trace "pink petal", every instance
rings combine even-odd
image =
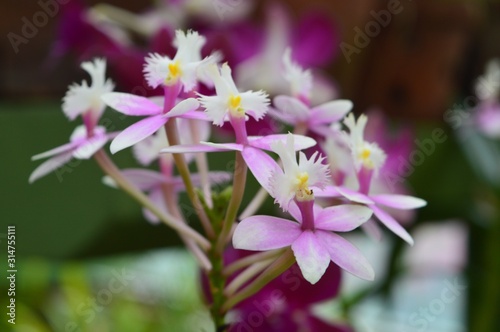
[[[258,149],[248,146],[242,150],[242,155],[248,167],[256,179],[263,188],[269,193],[273,192],[270,179],[271,175],[277,172],[282,172],[280,166],[268,155],[264,152]]]
[[[237,225],[233,237],[233,246],[237,249],[253,250],[262,251],[282,248],[290,245],[299,237],[302,232],[299,224],[285,219],[262,215],[260,216],[253,216],[245,219]]]
[[[152,170],[144,169],[125,169],[121,171],[123,176],[127,178],[127,179],[141,190],[145,191],[149,191],[156,187],[160,186],[161,184],[166,182],[164,175],[158,172]]]
[[[372,195],[371,198],[377,203],[390,207],[398,209],[414,209],[426,206],[427,202],[426,201],[416,197],[406,195],[386,194],[382,194],[380,195]]]
[[[127,128],[118,135],[112,142],[110,147],[111,153],[115,154],[117,152],[133,145],[139,142],[145,138],[153,134],[162,126],[169,120],[162,115],[157,115],[155,116],[149,117],[139,121]]]
[[[290,125],[294,125],[295,124],[295,120],[293,116],[289,114],[283,112],[272,107],[270,107],[267,114],[276,119],[280,121]]]
[[[32,156],[31,160],[37,160],[49,157],[63,153],[71,150],[75,148],[79,143],[80,142],[71,142],[69,143],[68,143],[52,149],[36,155]]]
[[[273,98],[273,103],[277,111],[279,111],[288,117],[292,118],[294,123],[298,121],[306,121],[311,115],[308,107],[302,102],[296,98],[284,95],[280,95]]]
[[[153,102],[148,99],[144,97],[134,95],[125,93],[113,92],[102,95],[102,99],[106,104],[119,112],[127,115],[138,116],[148,116],[161,114],[162,108]]]
[[[205,112],[199,111],[192,111],[190,112],[185,113],[180,117],[187,119],[199,120],[206,121],[212,121]]]
[[[102,135],[98,136],[94,136],[85,140],[74,150],[73,155],[76,159],[88,159],[91,157],[100,149],[107,143],[108,139],[107,135]]]
[[[315,228],[328,231],[347,232],[352,230],[358,227],[369,219],[372,215],[372,210],[367,207],[358,205],[344,204],[323,209],[319,214],[315,216]]]
[[[209,152],[213,152],[232,151],[236,149],[226,147],[226,148],[219,146],[219,144],[214,144],[215,146],[211,144],[206,144],[206,141],[205,144],[193,144],[179,145],[169,146],[161,150],[160,153],[188,153]]]
[[[369,206],[373,211],[376,217],[387,227],[394,233],[404,240],[409,244],[413,246],[414,241],[410,234],[393,218],[387,213],[381,209],[374,205]]]
[[[200,142],[200,144],[209,146],[219,149],[218,151],[242,151],[243,149],[243,145],[236,143],[220,143],[204,142]]]
[[[367,280],[374,280],[375,273],[370,264],[361,252],[352,244],[340,236],[334,233],[317,230],[316,234],[319,239],[321,239],[326,249],[328,250],[331,260],[343,269],[352,274],[360,278]]]
[[[262,137],[258,136],[252,136],[248,137],[249,145],[261,149],[272,151],[271,147],[271,143],[276,141],[280,141],[286,145],[288,134],[278,134],[276,135],[270,135]],[[309,148],[314,146],[318,143],[312,138],[300,135],[293,135],[294,141],[294,149],[297,151]]]
[[[309,123],[311,127],[324,124],[330,125],[331,123],[336,122],[340,120],[352,109],[353,105],[351,101],[347,100],[335,100],[318,106],[312,109]]]
[[[374,240],[378,242],[380,242],[381,241],[383,236],[382,231],[379,225],[374,219],[371,219],[361,225],[362,230],[370,237]]]
[[[349,200],[353,202],[370,205],[375,203],[374,202],[374,201],[369,198],[368,196],[358,192],[348,189],[344,187],[340,186],[336,187],[337,191],[343,196]]]
[[[62,166],[70,160],[72,159],[72,151],[68,151],[68,152],[58,155],[52,158],[47,160],[36,168],[32,173],[29,178],[29,183],[32,183],[42,177]]]
[[[317,283],[326,271],[330,261],[330,256],[327,250],[321,241],[316,237],[315,233],[309,230],[306,230],[293,242],[292,247],[296,260],[301,270],[302,274],[306,280],[313,284]]]
[[[317,197],[337,197],[342,196],[338,190],[336,189],[339,187],[329,185],[324,188],[319,188],[314,190],[314,196]]]
[[[198,101],[194,98],[189,98],[180,102],[176,105],[168,112],[164,115],[170,118],[180,116],[186,113],[194,111],[199,108],[200,105]]]
[[[160,187],[157,189],[149,193],[148,197],[154,204],[158,209],[166,214],[170,214],[169,213],[165,204],[163,193]],[[149,210],[143,207],[142,212],[143,210],[143,215],[147,221],[151,223],[152,224],[158,224],[160,223],[160,219],[154,214]]]

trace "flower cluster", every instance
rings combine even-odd
[[[76,129],[68,143],[32,158],[52,157],[33,172],[30,182],[44,176],[72,158],[87,159],[93,155],[106,174],[105,183],[123,189],[143,205],[145,218],[154,223],[163,222],[177,231],[204,271],[211,271],[230,240],[234,248],[265,252],[255,254],[255,259],[244,258],[219,273],[210,273],[210,287],[214,301],[213,317],[223,314],[253,294],[296,262],[304,279],[313,285],[321,280],[331,263],[362,279],[373,280],[375,275],[370,263],[356,247],[337,233],[347,233],[377,220],[411,245],[412,238],[395,218],[394,209],[410,210],[425,206],[425,201],[411,196],[374,191],[373,187],[387,158],[386,154],[378,144],[367,140],[365,131],[369,118],[350,113],[353,103],[340,99],[317,103],[311,94],[314,78],[312,72],[294,61],[292,49],[284,47],[281,54],[282,79],[289,84],[289,93],[276,95],[272,100],[265,90],[244,90],[235,81],[228,63],[222,63],[218,52],[203,58],[201,51],[207,40],[197,32],[177,30],[173,44],[177,51],[173,56],[152,53],[145,58],[144,78],[152,88],[162,88],[162,96],[146,97],[120,92],[113,92],[114,86],[105,76],[106,62],[102,58],[83,63],[81,67],[90,74],[92,82],[72,85],[64,99],[63,110],[71,121],[81,115],[84,125]],[[118,133],[108,133],[98,124],[106,105],[127,116],[139,116],[144,118]],[[103,148],[109,140],[112,155],[131,146],[139,165],[150,166],[157,161],[158,172],[148,169],[118,169]],[[290,131],[256,136],[248,135],[247,120],[259,121],[269,116],[289,126]],[[229,152],[236,154],[234,174],[210,170],[207,153]],[[186,191],[205,233],[201,234],[190,227],[179,206],[179,191]],[[238,215],[246,187],[247,169],[251,172],[262,188],[242,214]],[[290,218],[256,214],[267,194]],[[211,130],[229,124],[234,134],[233,142],[210,142]],[[212,186],[228,182],[232,179],[231,194],[227,198]],[[224,278],[244,267],[248,268],[227,285]],[[195,162],[198,173],[193,175],[188,166],[189,162]],[[218,286],[222,279],[223,292]],[[374,228],[363,227],[369,232]]]

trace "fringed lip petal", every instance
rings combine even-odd
[[[245,219],[238,224],[233,235],[233,246],[238,249],[252,250],[259,251],[278,249],[289,246],[300,236],[302,232],[299,224],[285,219],[268,216],[260,215],[250,217]]]

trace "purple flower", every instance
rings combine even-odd
[[[262,251],[278,249],[290,246],[293,251],[304,278],[312,284],[318,282],[325,272],[331,260],[345,270],[363,279],[374,280],[374,271],[368,262],[355,246],[333,232],[347,232],[356,228],[369,219],[372,213],[370,209],[357,205],[342,205],[330,207],[324,209],[314,204],[314,199],[306,201],[297,201],[297,205],[290,203],[289,212],[298,222],[270,216],[259,215],[250,217],[243,220],[237,225],[233,237],[233,246],[238,249]]]

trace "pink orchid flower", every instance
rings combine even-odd
[[[200,102],[205,107],[207,116],[212,120],[215,125],[221,125],[226,121],[230,121],[236,136],[236,143],[221,143],[201,142],[197,144],[171,146],[161,150],[162,153],[185,153],[208,152],[237,151],[241,152],[244,159],[250,170],[261,185],[271,191],[269,181],[270,171],[275,170],[278,165],[271,157],[261,150],[272,150],[271,145],[273,141],[286,141],[287,135],[275,135],[248,137],[245,123],[248,114],[257,120],[262,118],[267,111],[269,102],[267,94],[261,91],[256,92],[250,91],[239,93],[233,80],[230,67],[225,63],[219,71],[215,65],[210,68],[209,73],[215,85],[217,94],[213,96],[200,96]],[[293,147],[296,151],[308,148],[317,144],[314,139],[303,136],[295,135]]]
[[[50,150],[36,155],[32,157],[32,160],[37,160],[49,157],[51,157],[34,170],[30,176],[29,181],[31,183],[48,174],[67,163],[73,158],[84,160],[88,159],[91,157],[111,139],[116,136],[116,133],[107,133],[104,127],[99,126],[94,128],[93,134],[90,136],[87,135],[87,130],[84,125],[76,127],[75,129],[70,137],[70,142]]]
[[[363,279],[374,280],[374,271],[366,259],[355,246],[334,232],[346,232],[351,231],[367,221],[372,216],[372,211],[368,208],[357,205],[342,205],[330,207],[324,209],[314,204],[314,199],[306,201],[299,201],[295,204],[290,204],[289,212],[299,223],[276,217],[261,215],[249,217],[243,220],[237,225],[233,237],[233,246],[238,249],[262,251],[284,248],[290,246],[293,251],[304,278],[312,284],[318,282],[325,272],[331,260],[346,271]]]

